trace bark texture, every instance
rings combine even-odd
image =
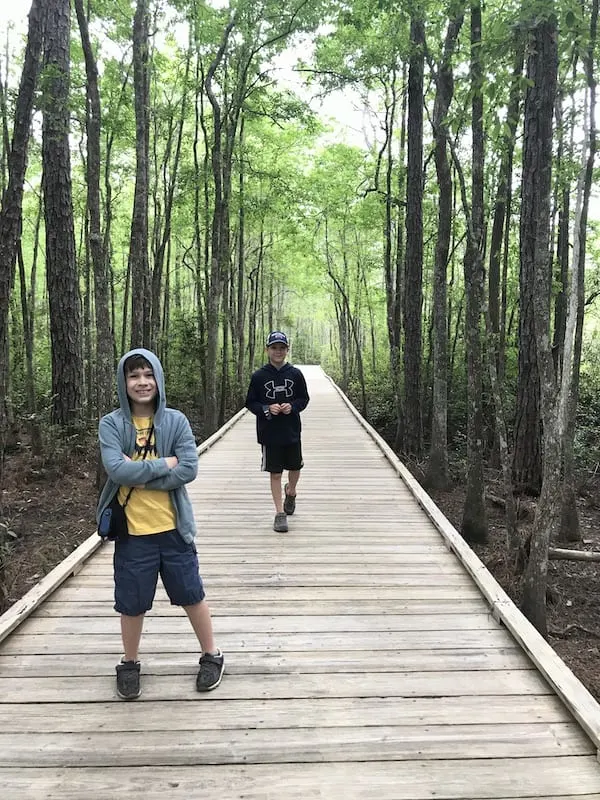
[[[98,71],[89,35],[87,19],[84,11],[83,0],[75,0],[75,5],[86,66],[87,88],[86,126],[87,134],[87,197],[89,224],[88,236],[94,276],[94,300],[96,339],[96,347],[95,372],[93,382],[95,389],[95,411],[100,416],[108,412],[113,404],[114,338],[110,317],[107,262],[102,233],[101,220],[100,190],[101,150],[100,142],[101,130],[101,110],[98,83]]]
[[[483,255],[484,245],[483,222],[483,184],[484,150],[482,75],[481,50],[481,4],[476,0],[471,4],[471,81],[472,103],[472,155],[471,228],[464,260],[464,274],[466,298],[465,329],[467,356],[467,476],[466,497],[461,526],[461,532],[467,542],[484,542],[487,537],[487,521],[484,496],[483,455],[483,410],[482,406],[483,374],[481,327],[483,294]]]
[[[33,0],[30,10],[28,36],[19,89],[15,107],[13,136],[8,158],[8,183],[2,198],[0,213],[0,477],[2,473],[8,426],[8,364],[8,336],[9,308],[13,285],[18,246],[21,230],[22,205],[30,132],[30,128],[43,43],[44,15],[41,0]]]
[[[72,194],[69,136],[70,126],[69,91],[70,75],[70,0],[46,0],[47,21],[44,54],[43,135],[42,151],[46,244],[46,275],[50,315],[50,327],[52,358],[52,418],[54,423],[65,429],[78,421],[82,412],[83,367],[81,347],[81,303],[76,262]]]
[[[438,184],[438,235],[435,252],[433,300],[433,354],[434,362],[431,443],[425,480],[427,487],[444,490],[449,484],[447,435],[448,393],[447,265],[451,238],[453,189],[447,142],[449,132],[446,119],[454,93],[454,80],[452,66],[452,58],[464,17],[464,10],[461,8],[454,19],[450,20],[447,30],[442,62],[439,70],[433,118],[433,128],[435,140],[435,161]]]
[[[423,191],[423,98],[424,76],[424,26],[421,18],[412,18],[410,27],[412,52],[410,60],[408,86],[408,142],[406,240],[404,310],[404,322],[405,338],[404,361],[405,394],[404,413],[405,417],[404,448],[406,453],[419,457],[422,452],[421,367],[422,339],[422,315],[423,293],[422,281],[423,263],[423,224],[422,213]]]
[[[149,21],[148,0],[138,0],[134,17],[133,34],[133,50],[136,135],[136,172],[128,267],[131,277],[131,347],[149,346],[151,291],[149,275],[148,238],[149,148],[149,70],[148,61]]]
[[[535,25],[531,30],[527,73],[530,82],[525,101],[522,194],[527,199],[529,227],[521,227],[522,243],[526,256],[531,257],[532,279],[530,290],[533,318],[544,434],[543,480],[532,531],[530,553],[523,581],[522,610],[543,636],[547,633],[546,610],[546,592],[549,542],[557,520],[560,496],[561,448],[558,413],[557,386],[550,341],[550,202],[551,192],[553,119],[558,67],[557,27],[555,19],[551,18]]]

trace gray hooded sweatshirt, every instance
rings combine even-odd
[[[131,486],[144,485],[149,489],[169,491],[176,514],[178,532],[187,543],[193,542],[196,531],[193,510],[185,486],[196,477],[198,465],[197,448],[189,422],[183,412],[167,407],[162,365],[155,354],[143,348],[137,348],[125,354],[120,360],[117,371],[117,385],[120,408],[102,417],[99,424],[99,438],[102,461],[108,477],[99,498],[96,517],[98,522],[103,511],[112,500],[120,486]],[[142,355],[152,366],[158,391],[154,422],[156,448],[159,458],[150,460],[127,461],[123,457],[123,453],[132,457],[135,451],[136,429],[132,421],[124,371],[124,362],[133,355]],[[165,459],[170,456],[177,456],[178,465],[170,470]]]

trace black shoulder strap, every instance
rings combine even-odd
[[[154,422],[151,427],[150,432],[146,440],[141,461],[142,460],[146,459],[152,445],[152,439],[154,432]],[[135,486],[129,489],[122,507],[125,508],[129,501],[130,497],[132,493],[135,488]]]

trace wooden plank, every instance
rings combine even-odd
[[[534,670],[499,670],[495,671],[468,671],[418,673],[410,672],[384,673],[372,672],[367,682],[363,674],[351,673],[335,673],[327,677],[322,674],[302,673],[281,673],[256,675],[230,674],[219,688],[216,700],[251,698],[259,699],[324,697],[421,696],[435,697],[464,696],[551,694],[551,690]],[[0,677],[0,695],[6,703],[27,703],[50,702],[56,698],[67,697],[73,702],[95,703],[116,697],[113,672],[103,680],[83,681],[79,676],[18,678]],[[138,702],[173,700],[182,697],[193,697],[201,701],[214,699],[214,695],[198,695],[192,675],[183,675],[176,681],[173,676],[149,675],[144,678],[144,690]]]
[[[329,727],[333,738],[336,734],[335,728],[351,726],[403,725],[425,726],[454,724],[459,730],[462,725],[554,723],[573,721],[562,703],[555,695],[520,696],[517,704],[513,696],[487,695],[483,704],[480,697],[382,697],[254,699],[219,700],[216,713],[202,716],[202,730],[239,730],[272,728],[283,729],[292,727],[307,728],[322,726]],[[139,732],[164,731],[167,719],[170,730],[190,731],[198,728],[199,708],[195,700],[163,700],[158,703],[131,703],[125,709],[121,702],[99,702],[92,705],[79,703],[0,704],[0,726],[3,731],[35,734],[39,732],[91,732],[97,730]]]
[[[361,601],[325,600],[320,599],[312,604],[311,611],[313,616],[362,615],[378,616],[384,614],[468,615],[474,613],[482,614],[487,612],[487,605],[479,598],[452,601],[448,600],[390,600],[386,601],[373,599]],[[292,601],[278,601],[274,610],[273,601],[238,600],[216,599],[213,593],[210,604],[213,620],[223,617],[241,616],[250,617],[257,615],[268,616],[275,610],[278,616],[303,616],[305,610],[303,605]],[[109,617],[114,620],[115,613],[112,606],[112,597],[98,603],[96,593],[89,592],[87,600],[61,600],[55,592],[52,600],[47,600],[35,613],[35,618],[70,618]],[[173,606],[165,599],[155,599],[150,616],[171,617],[181,616],[180,607]]]
[[[296,525],[293,531],[283,534],[276,534],[272,529],[273,515],[267,507],[260,521],[260,526],[236,528],[232,531],[223,528],[223,522],[209,527],[200,527],[197,534],[196,543],[200,552],[210,548],[234,548],[237,542],[260,549],[275,547],[304,547],[322,544],[331,549],[335,548],[344,551],[350,546],[354,552],[360,552],[360,543],[353,545],[354,540],[325,528],[325,523],[314,524],[309,520],[302,520],[302,525]],[[423,528],[431,523],[426,520],[416,521],[404,530],[378,524],[375,516],[369,525],[369,542],[378,547],[387,547],[399,544],[417,548],[424,542]],[[113,544],[107,543],[97,557],[102,558],[104,553],[107,561],[112,560]],[[438,536],[426,536],[427,543],[439,543]],[[444,545],[446,552],[452,549]]]
[[[216,634],[219,645],[226,653],[232,655],[236,652],[267,650],[271,652],[329,650],[335,651],[362,650],[373,652],[388,650],[438,650],[455,649],[458,645],[466,649],[484,649],[510,646],[511,640],[505,631],[497,630],[457,631],[406,631],[400,635],[396,632],[359,633],[279,634],[253,634],[249,636],[243,631],[236,634],[221,634],[217,629]],[[115,617],[114,634],[97,634],[93,636],[45,635],[25,635],[17,632],[0,645],[0,655],[22,654],[65,653],[75,653],[79,656],[100,653],[120,653],[121,647],[118,618]],[[158,635],[148,634],[143,635],[141,652],[191,652],[197,650],[198,644],[190,628],[188,635],[162,634]]]
[[[293,545],[295,554],[300,552],[300,546],[310,545],[310,554],[312,558],[327,556],[339,558],[341,545],[344,549],[344,556],[356,554],[357,558],[363,555],[381,555],[400,558],[411,557],[414,561],[416,555],[422,556],[420,560],[426,560],[433,554],[449,556],[448,548],[444,544],[436,545],[417,542],[399,544],[387,543],[376,543],[370,539],[368,544],[362,544],[329,540],[321,540],[320,543],[312,542],[306,538],[303,542],[298,541],[298,537],[294,537]],[[212,559],[237,559],[243,557],[254,561],[265,555],[265,540],[240,541],[236,544],[222,539],[208,541],[202,538],[201,547],[203,559],[208,556]],[[112,547],[106,546],[95,560],[99,562],[112,563]],[[289,550],[289,542],[278,540],[281,554]],[[269,548],[276,552],[274,544],[269,543]]]
[[[167,738],[162,731],[144,731],[142,736],[124,736],[117,739],[113,730],[79,733],[38,733],[34,740],[29,734],[0,733],[0,766],[45,767],[93,767],[111,763],[113,767],[136,767],[143,763],[155,766],[197,765],[278,764],[331,762],[343,763],[363,760],[392,761],[447,759],[455,757],[458,748],[463,759],[499,758],[519,758],[526,746],[529,758],[590,755],[595,752],[593,745],[576,723],[471,725],[389,726],[349,726],[337,729],[335,737],[331,737],[331,729],[322,727],[229,731],[227,737],[203,726],[201,737],[191,736],[189,731],[171,732]]]
[[[415,553],[388,553],[383,556],[379,553],[369,554],[349,552],[347,548],[344,553],[344,572],[352,571],[358,573],[365,569],[376,574],[380,571],[389,572],[393,570],[399,574],[416,572],[423,573],[443,571],[457,572],[461,569],[453,555],[448,552],[427,554]],[[248,568],[259,569],[264,567],[264,547],[262,555],[258,550],[254,554],[242,553],[234,555],[227,552],[222,553],[218,550],[209,550],[202,548],[200,559],[204,569],[223,569],[224,565],[229,569]],[[321,568],[336,571],[335,563],[339,561],[340,552],[325,554],[321,553],[313,554],[311,549],[311,553],[290,552],[282,551],[277,554],[277,567],[283,569],[314,568],[318,572]],[[107,561],[95,560],[93,564],[89,564],[87,570],[89,574],[112,574],[112,565]]]
[[[518,647],[493,649],[405,650],[387,650],[377,666],[378,672],[442,671],[534,669],[533,665]],[[286,652],[244,651],[243,659],[231,658],[231,650],[227,654],[227,674],[303,673],[367,672],[372,668],[373,656],[371,652],[352,648],[345,651],[292,651]],[[0,655],[0,675],[34,677],[69,676],[73,674],[73,654],[31,655],[20,653],[14,656]],[[193,647],[186,652],[166,653],[151,653],[144,648],[143,661],[143,674],[173,675],[188,674],[197,671],[196,661],[189,656],[195,651]],[[113,673],[116,660],[115,654],[99,653],[92,659],[82,659],[76,672],[80,677],[103,676]]]
[[[227,511],[227,525],[230,530],[228,535],[233,538],[232,531],[243,534],[250,529],[254,529],[256,534],[284,541],[292,540],[297,531],[299,535],[312,535],[320,538],[332,532],[345,528],[350,522],[354,525],[369,529],[373,522],[373,515],[377,511],[377,520],[374,526],[374,532],[394,540],[399,536],[404,536],[412,522],[417,537],[423,530],[423,518],[417,514],[408,518],[395,512],[379,513],[376,506],[370,508],[364,506],[360,514],[355,511],[344,516],[342,508],[328,507],[326,511],[303,513],[301,507],[289,521],[291,528],[287,534],[276,535],[272,528],[273,511],[265,499],[258,510],[253,513],[230,507],[222,508],[212,514],[197,512],[197,518],[201,540],[204,526],[213,523],[216,530],[223,530],[224,511]]]
[[[317,594],[302,586],[278,587],[275,599],[272,587],[254,587],[250,596],[245,587],[226,586],[212,587],[210,596],[211,606],[222,603],[252,601],[266,603],[272,608],[274,603],[292,603],[299,607],[298,602],[305,600],[310,596],[314,603],[345,602],[349,604],[356,602],[365,603],[369,601],[396,602],[417,602],[438,601],[442,603],[453,600],[463,602],[467,599],[478,598],[485,608],[489,608],[471,581],[467,580],[459,586],[427,585],[408,586],[404,584],[388,587],[380,586],[375,596],[371,587],[355,586],[350,596],[346,587],[320,587]],[[81,602],[100,600],[109,603],[113,602],[113,583],[107,583],[106,587],[92,587],[72,579],[52,595],[52,600],[61,601],[65,599]],[[164,601],[166,596],[160,584],[156,596],[158,601]]]
[[[348,538],[337,534],[336,516],[330,519],[303,516],[300,511],[289,524],[296,523],[293,529],[286,534],[277,534],[272,530],[273,513],[265,500],[260,514],[252,521],[245,517],[240,516],[240,522],[236,521],[230,528],[224,529],[222,514],[211,525],[197,513],[199,527],[197,541],[202,548],[206,544],[233,544],[243,536],[244,542],[262,544],[271,540],[278,543],[291,541],[301,545],[326,541],[330,544],[339,541],[340,546],[348,545]],[[407,543],[415,543],[423,541],[423,519],[418,517],[408,520],[403,518],[401,523],[396,518],[392,523],[380,520],[376,515],[356,521],[369,530],[369,539],[378,544]],[[438,537],[432,537],[431,541],[436,542]]]
[[[221,618],[218,625],[219,635],[240,632],[247,634],[264,633],[284,634],[289,633],[323,633],[385,632],[426,631],[499,630],[498,624],[488,613],[442,614],[435,614],[341,615],[314,615],[310,614],[285,616],[281,614],[226,616]],[[21,635],[54,634],[84,635],[111,634],[115,628],[115,614],[101,617],[32,617],[21,628]],[[144,629],[147,634],[184,634],[190,629],[188,617],[181,609],[178,615],[170,617],[149,614],[145,620]]]
[[[343,798],[347,800],[488,800],[523,798],[580,797],[590,795],[597,800],[600,793],[600,780],[598,766],[593,756],[566,756],[562,758],[475,759],[457,763],[456,759],[425,761],[340,763],[283,765],[275,771],[271,765],[219,765],[198,770],[196,766],[154,767],[151,763],[151,781],[144,770],[108,766],[71,768],[3,768],[3,787],[7,797],[25,800],[78,800],[86,796],[98,800],[112,800],[119,795],[146,800],[188,800],[201,794],[216,793],[225,800],[244,797],[248,800],[294,800]],[[573,786],[573,775],[578,777]]]
[[[278,572],[276,568],[262,570],[259,575],[255,570],[236,571],[226,575],[223,571],[208,573],[201,568],[205,589],[210,591],[212,587],[238,588],[245,587],[254,595],[255,588],[270,587],[278,592],[281,587],[305,587],[307,596],[322,587],[344,587],[347,595],[349,589],[367,587],[371,587],[371,592],[397,587],[451,586],[462,587],[470,587],[470,579],[459,572],[452,574],[439,573],[427,576],[419,573],[398,575],[394,573],[364,574],[357,574],[350,571],[331,574],[326,570],[321,570],[320,574],[290,570],[289,574]],[[79,586],[97,587],[112,590],[113,582],[111,575],[102,575],[86,574],[85,577],[74,576],[72,585]]]
[[[455,559],[449,557],[445,562],[430,562],[393,564],[377,562],[365,565],[365,571],[361,570],[358,564],[344,560],[342,564],[333,562],[305,563],[279,560],[271,566],[264,566],[264,560],[260,563],[230,561],[211,565],[210,559],[207,565],[200,553],[200,561],[201,573],[209,575],[220,574],[221,578],[230,578],[242,580],[252,577],[258,580],[282,576],[287,579],[295,575],[311,575],[314,580],[325,578],[332,580],[339,576],[343,577],[347,576],[359,582],[367,569],[369,583],[381,577],[382,581],[397,583],[406,578],[417,576],[428,576],[431,583],[438,579],[455,578],[461,581],[465,580],[464,571]],[[84,578],[104,577],[112,580],[113,573],[112,568],[104,564],[90,564],[87,568]],[[223,575],[225,565],[228,573]]]

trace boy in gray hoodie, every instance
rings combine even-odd
[[[99,425],[99,438],[102,461],[108,477],[98,502],[97,521],[116,495],[126,514],[128,535],[115,541],[114,564],[115,610],[120,613],[124,656],[116,668],[117,693],[124,699],[135,699],[141,695],[138,653],[145,614],[152,606],[159,574],[172,604],[182,606],[190,620],[201,647],[200,667],[196,681],[197,691],[208,691],[220,685],[224,670],[224,659],[214,640],[210,611],[205,599],[194,540],[196,530],[192,507],[185,486],[196,477],[198,461],[196,445],[189,422],[182,412],[167,407],[162,366],[157,356],[148,350],[139,348],[124,354],[117,369],[117,385],[120,407],[101,418]]]

